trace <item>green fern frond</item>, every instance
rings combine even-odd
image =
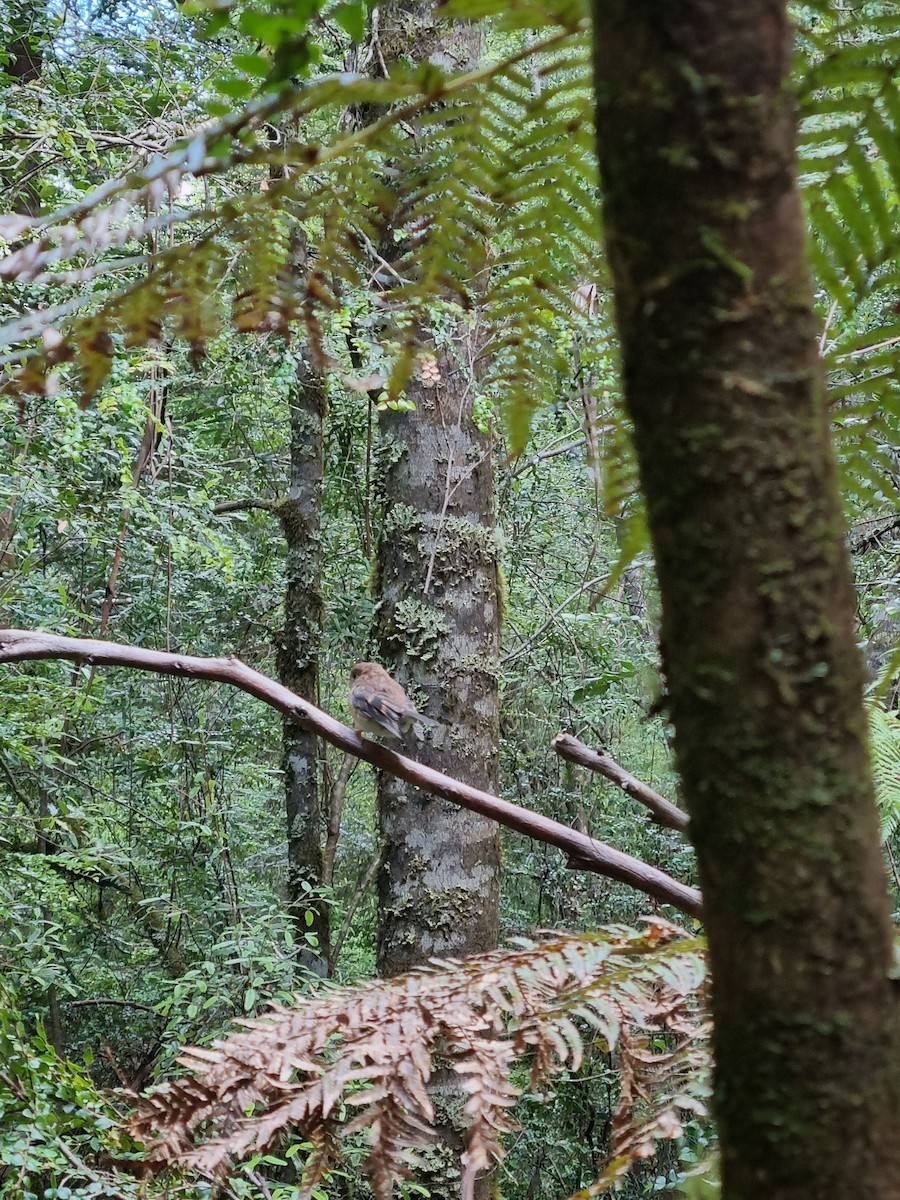
[[[408,376],[434,306],[446,301],[479,306],[490,352],[484,387],[505,415],[513,451],[525,445],[533,412],[571,378],[570,341],[580,322],[572,298],[581,285],[602,280],[591,73],[583,0],[518,1],[502,6],[509,26],[540,31],[531,45],[519,35],[510,57],[461,76],[446,75],[430,64],[381,81],[338,75],[256,102],[156,161],[41,222],[32,241],[0,264],[0,272],[34,286],[64,265],[67,252],[92,256],[92,279],[105,272],[101,286],[8,326],[6,336],[16,342],[6,365],[31,360],[10,386],[19,391],[43,389],[50,371],[72,360],[91,390],[101,385],[107,360],[105,336],[123,333],[127,344],[138,345],[157,336],[163,324],[198,350],[215,332],[222,309],[223,269],[234,279],[237,327],[286,331],[304,320],[315,342],[321,313],[339,305],[342,289],[376,286],[377,303],[391,327],[384,346],[396,359],[390,388],[396,393]],[[878,471],[897,435],[900,401],[893,336],[900,250],[900,88],[895,67],[900,24],[898,13],[862,10],[836,21],[827,7],[814,7],[800,41],[801,166],[811,225],[814,265],[830,311],[826,352],[839,410],[843,462],[876,496]],[[268,189],[234,196],[216,212],[159,211],[174,188],[194,174],[275,165],[286,175]],[[309,120],[357,106],[379,115],[369,125],[319,141],[273,147],[259,134],[264,123],[280,113]],[[134,206],[147,202],[169,231],[170,244],[152,259],[148,279],[135,281],[134,257],[149,228]],[[286,261],[283,225],[286,215],[305,224],[315,249],[305,279],[293,276]],[[475,19],[497,11],[495,0],[451,0],[444,15]],[[402,243],[384,273],[378,245],[384,229],[395,230]],[[607,491],[624,501],[635,477],[629,467],[614,473]],[[50,348],[34,343],[46,331]]]
[[[860,499],[882,504],[886,496],[897,502],[892,458],[900,415],[900,357],[894,308],[900,279],[895,265],[900,254],[900,85],[896,70],[896,52],[900,35],[900,12],[870,16],[864,8],[847,20],[833,25],[825,18],[808,45],[801,86],[802,115],[800,161],[812,233],[811,252],[816,276],[825,286],[829,308],[826,357],[832,402],[837,406],[838,452],[846,478]]]
[[[869,705],[870,746],[877,799],[881,821],[882,841],[888,841],[900,827],[900,721],[896,713],[889,712],[876,702]]]

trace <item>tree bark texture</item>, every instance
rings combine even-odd
[[[297,365],[296,379],[289,398],[290,438],[290,481],[287,495],[278,509],[286,544],[286,586],[284,604],[284,631],[278,648],[279,676],[283,685],[314,704],[318,698],[318,668],[322,618],[321,571],[321,524],[323,473],[323,425],[326,405],[324,377],[302,358]],[[322,880],[322,828],[319,742],[314,732],[285,716],[283,723],[283,757],[287,835],[289,905],[294,918],[299,963],[324,977],[329,957],[329,910],[319,891]],[[306,940],[307,934],[314,934],[318,944],[313,948]],[[312,913],[312,925],[307,925],[307,913]]]
[[[444,725],[435,741],[420,746],[416,758],[488,791],[498,790],[499,700],[498,548],[495,533],[495,497],[490,435],[479,431],[474,421],[470,363],[476,356],[471,333],[459,325],[451,347],[435,349],[427,381],[420,375],[406,388],[415,412],[386,412],[380,422],[377,478],[382,514],[377,552],[375,640],[380,658],[412,692],[413,702]],[[488,951],[498,944],[499,830],[493,822],[415,789],[392,775],[381,774],[378,786],[379,817],[385,852],[379,879],[379,972],[386,975],[398,974],[435,956],[458,956]],[[478,29],[466,23],[442,21],[430,0],[397,0],[378,8],[377,47],[379,60],[390,68],[404,57],[458,71],[476,66],[482,45]],[[436,1200],[459,1196],[463,1097],[456,1074],[448,1067],[435,1071],[429,1090],[442,1140],[425,1154],[417,1178]],[[389,260],[403,253],[387,227],[379,250]],[[475,1187],[478,1200],[488,1194],[486,1176]],[[396,212],[405,207],[401,184]]]
[[[383,412],[379,432],[376,504],[382,507],[377,556],[375,637],[381,659],[444,726],[434,741],[421,746],[416,758],[486,790],[497,791],[499,724],[499,623],[494,481],[490,436],[475,427],[468,363],[475,355],[468,330],[459,328],[452,347],[436,353],[426,379],[421,372],[406,389],[415,412]],[[435,955],[479,953],[497,945],[499,835],[494,823],[411,788],[406,782],[382,775],[379,785],[379,812],[387,852],[380,880],[379,970],[387,976],[405,971]],[[437,62],[446,69],[467,69],[478,63],[480,31],[467,23],[441,21],[430,0],[396,0],[380,7],[371,60],[391,67],[402,59]],[[381,253],[395,257],[403,252],[388,226],[382,233]],[[397,208],[402,212],[405,198],[400,187]]]
[[[490,438],[475,428],[468,385],[460,366],[444,356],[440,360],[442,382],[431,390],[418,384],[409,390],[416,412],[386,414],[380,430],[381,494],[385,507],[379,544],[376,631],[380,655],[407,687],[419,709],[443,723],[434,740],[419,747],[414,757],[479,787],[496,791],[499,784],[499,633],[497,545],[494,522],[494,482]],[[499,832],[496,823],[416,789],[393,775],[381,774],[378,786],[379,818],[386,852],[379,880],[379,973],[392,976],[437,956],[464,956],[495,948],[498,937],[499,875]],[[448,1068],[436,1071],[429,1089],[443,1141],[425,1152],[417,1178],[437,1200],[459,1195],[463,1097],[455,1072]],[[477,1184],[476,1197],[488,1195],[487,1178]]]
[[[494,481],[490,436],[478,431],[473,420],[471,388],[463,364],[470,356],[469,334],[460,328],[454,350],[437,354],[428,382],[417,376],[406,390],[415,412],[382,414],[378,451],[378,497],[383,510],[377,556],[375,635],[380,656],[445,729],[415,755],[420,760],[492,792],[498,789],[499,695],[499,626]],[[498,935],[499,845],[496,825],[427,795],[392,776],[379,777],[379,814],[386,850],[380,881],[379,971],[386,976],[403,972],[431,957],[478,953],[495,947]],[[406,55],[415,62],[430,60],[450,69],[467,69],[477,64],[481,37],[473,25],[441,22],[429,0],[399,0],[380,8],[377,35],[381,60],[389,67]],[[399,254],[389,228],[382,239],[383,254]]]
[[[432,389],[414,385],[415,413],[386,413],[381,425],[379,482],[385,511],[378,551],[378,603],[376,630],[380,653],[411,691],[415,702],[444,727],[414,754],[421,761],[488,791],[498,789],[499,699],[498,695],[499,625],[492,458],[489,437],[475,429],[467,386],[460,369],[442,358],[442,383]],[[393,976],[431,957],[480,953],[497,945],[498,833],[495,823],[427,795],[393,776],[380,776],[379,808],[387,852],[380,882],[381,920],[379,971]]]
[[[793,41],[784,5],[773,0],[724,5],[705,0],[594,0],[597,125],[606,239],[614,280],[627,409],[632,422],[663,600],[662,643],[677,755],[701,878],[712,968],[717,1074],[715,1105],[721,1136],[725,1196],[730,1200],[896,1200],[900,1193],[900,1026],[887,895],[869,767],[852,589],[833,463],[795,166],[795,112],[787,81]]]

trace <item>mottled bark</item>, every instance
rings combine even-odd
[[[381,661],[398,676],[422,711],[444,723],[435,740],[415,749],[416,758],[489,791],[497,791],[499,727],[499,641],[498,570],[491,437],[477,429],[473,420],[471,363],[475,356],[468,330],[458,328],[452,350],[437,350],[428,381],[417,377],[406,390],[415,412],[384,413],[380,422],[376,503],[382,507],[377,557],[375,636]],[[379,881],[379,971],[390,976],[432,957],[466,955],[494,948],[498,938],[499,844],[497,824],[419,791],[393,776],[381,775],[378,788],[380,824],[385,850]],[[449,70],[473,67],[480,53],[479,30],[465,23],[443,23],[429,0],[401,0],[378,8],[377,56],[389,67],[403,57],[436,63]],[[427,1153],[417,1177],[436,1199],[459,1196],[462,1098],[454,1071],[438,1070],[430,1088],[442,1141]],[[402,251],[386,228],[379,250],[388,259]]]
[[[479,431],[473,421],[468,333],[460,328],[454,352],[437,353],[427,381],[419,375],[406,390],[415,412],[383,412],[379,427],[377,497],[382,509],[377,554],[375,634],[381,659],[412,690],[414,702],[445,725],[434,741],[420,747],[415,757],[482,788],[497,790],[499,634],[493,471],[490,436]],[[402,972],[434,955],[477,953],[495,946],[497,937],[498,855],[497,827],[490,821],[419,792],[401,780],[382,775],[379,786],[379,808],[386,849],[380,884],[379,969],[387,976]],[[380,61],[389,68],[401,58],[438,63],[448,70],[474,67],[481,51],[478,27],[441,21],[430,0],[397,0],[380,8],[373,39]],[[382,253],[396,257],[400,252],[388,227],[382,239]]]
[[[286,545],[286,585],[284,605],[284,631],[278,648],[279,678],[285,686],[315,704],[318,691],[318,666],[322,616],[321,575],[321,515],[323,472],[323,424],[326,404],[324,379],[318,370],[300,359],[289,399],[290,421],[290,481],[286,497],[278,508]],[[288,857],[288,895],[298,946],[298,962],[321,975],[326,975],[329,950],[329,909],[321,897],[323,824],[321,811],[319,742],[314,732],[285,717],[283,724],[283,755]],[[317,945],[309,945],[307,934],[315,935]],[[307,913],[313,913],[313,925],[307,925]]]
[[[831,451],[795,166],[795,115],[787,81],[792,39],[783,4],[768,0],[726,6],[705,0],[595,0],[597,116],[606,237],[614,279],[627,405],[632,421],[663,600],[662,645],[683,790],[702,883],[714,986],[717,1111],[727,1200],[895,1200],[900,1193],[900,1027],[887,896],[867,754],[861,664],[855,641],[853,598]]]
[[[375,629],[381,658],[395,671],[422,712],[443,722],[433,741],[412,749],[412,733],[405,739],[415,758],[485,789],[497,791],[499,728],[499,621],[491,439],[477,430],[472,419],[470,388],[459,367],[441,359],[442,384],[431,390],[417,385],[409,391],[417,406],[415,413],[386,414],[381,426],[381,497],[385,503],[378,549],[378,606]],[[420,791],[394,776],[381,774],[378,787],[379,816],[386,851],[379,882],[380,933],[378,951],[379,973],[392,976],[435,956],[464,956],[496,947],[498,934],[499,860],[498,827],[494,822]],[[459,1196],[462,1098],[454,1071],[436,1070],[430,1090],[442,1141],[427,1152],[417,1177],[437,1200]],[[487,1195],[486,1179],[477,1188],[479,1196]]]
[[[491,439],[474,428],[468,385],[460,369],[442,359],[443,383],[432,389],[414,387],[415,414],[385,414],[381,428],[381,495],[386,504],[378,550],[378,607],[375,627],[381,656],[395,671],[424,712],[444,724],[431,741],[416,748],[415,758],[484,789],[497,791],[499,724],[498,681],[499,627]],[[386,975],[398,974],[434,955],[462,955],[492,949],[497,939],[498,856],[497,827],[492,821],[430,797],[397,778],[382,775],[379,786],[380,823],[388,847],[380,884],[381,914],[379,968]]]

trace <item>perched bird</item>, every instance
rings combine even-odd
[[[361,661],[353,666],[350,673],[350,706],[356,733],[387,734],[399,738],[417,724],[436,726],[438,723],[418,712],[412,704],[400,684],[379,664]]]

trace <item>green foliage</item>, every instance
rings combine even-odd
[[[850,494],[857,503],[896,504],[894,451],[900,415],[900,377],[897,370],[898,324],[895,310],[900,299],[900,276],[896,270],[900,240],[900,84],[895,67],[900,39],[900,14],[895,7],[869,3],[834,16],[826,10],[814,11],[801,25],[799,78],[801,111],[800,159],[803,184],[813,235],[810,245],[817,277],[824,290],[822,306],[826,321],[822,341],[844,470]]]
[[[499,470],[504,582],[502,792],[691,880],[691,850],[595,777],[561,762],[548,747],[559,728],[575,729],[668,795],[676,792],[665,721],[650,711],[659,689],[654,585],[627,426],[620,413],[612,316],[596,245],[598,222],[584,4],[453,0],[445,14],[492,19],[486,66],[461,78],[431,64],[374,80],[343,72],[343,51],[360,34],[360,6],[310,7],[291,25],[278,3],[211,5],[216,35],[202,40],[184,17],[120,4],[99,23],[50,32],[44,78],[0,90],[2,179],[28,173],[46,215],[40,225],[10,214],[0,307],[11,389],[0,401],[0,592],[8,622],[97,635],[113,563],[120,561],[105,633],[113,638],[204,653],[234,653],[267,670],[279,632],[285,565],[272,509],[287,488],[287,399],[303,340],[328,367],[323,542],[322,706],[342,714],[345,668],[362,653],[373,610],[368,558],[374,521],[367,446],[378,401],[402,403],[404,382],[465,319],[487,348],[476,380],[483,421],[502,411],[513,451]],[[18,1138],[44,1185],[89,1189],[89,1175],[66,1178],[52,1129],[118,1194],[136,1194],[128,1176],[103,1174],[97,1151],[124,1146],[119,1107],[97,1087],[117,1082],[103,1044],[129,1083],[171,1075],[177,1042],[210,1044],[234,1018],[308,985],[294,968],[295,932],[285,918],[279,727],[260,707],[219,690],[36,664],[4,675],[0,695],[0,968],[26,1021],[4,1016]],[[839,14],[823,3],[800,10],[801,154],[847,507],[854,520],[886,520],[896,502],[898,141],[895,8],[869,4]],[[583,1067],[558,1074],[552,1095],[528,1089],[527,1064],[514,1077],[521,1131],[507,1135],[507,1193],[544,1199],[587,1185],[607,1151],[616,1072],[604,1048],[588,1045]],[[506,839],[503,922],[508,933],[639,919],[647,904],[627,888],[568,870],[540,845]],[[334,923],[355,911],[336,972],[351,982],[373,972],[376,900],[354,894],[376,852],[370,776],[360,768],[348,790],[334,884]],[[886,839],[899,830],[896,717],[872,711],[873,753]],[[297,1145],[286,1155],[253,1156],[230,1189],[247,1196],[297,1194]],[[859,555],[864,624],[897,588],[891,548]],[[625,1182],[630,1196],[673,1185],[675,1155],[664,1155]],[[67,1065],[28,1029],[61,1010]],[[46,1140],[30,1145],[24,1100],[39,1088]],[[156,435],[145,473],[134,476],[149,417]],[[300,225],[311,251],[299,270],[291,234]],[[0,7],[0,53],[11,43],[10,7]],[[384,269],[383,232],[399,239]],[[224,503],[270,505],[219,514]],[[18,1196],[7,1169],[0,1190]]]
[[[481,304],[488,335],[498,342],[486,386],[507,414],[514,450],[523,446],[531,417],[560,367],[558,323],[572,322],[574,287],[597,274],[597,209],[588,60],[579,15],[565,11],[545,14],[545,25],[563,28],[491,65],[455,78],[428,64],[381,82],[342,77],[266,96],[195,135],[180,149],[42,221],[35,238],[6,258],[0,269],[8,278],[28,282],[47,280],[50,266],[79,254],[107,254],[94,295],[50,307],[36,323],[11,322],[3,337],[18,345],[33,331],[46,331],[44,348],[14,351],[9,361],[27,360],[10,385],[20,393],[47,390],[53,370],[73,359],[85,403],[95,395],[111,368],[116,335],[133,347],[155,339],[165,327],[201,354],[216,327],[211,292],[217,288],[224,254],[238,253],[243,281],[238,281],[233,320],[238,329],[286,332],[302,313],[314,345],[321,345],[317,311],[339,305],[335,289],[362,279],[389,207],[395,235],[406,243],[380,302],[399,333],[388,384],[389,399],[398,398],[414,367],[416,342],[441,296]],[[263,193],[235,195],[215,214],[193,207],[169,212],[164,226],[182,230],[180,239],[153,255],[156,270],[125,289],[113,284],[112,273],[127,265],[135,242],[164,221],[157,213],[167,197],[213,166],[218,171],[253,164],[287,172]],[[258,134],[278,112],[299,119],[362,105],[385,116],[347,135],[270,149]],[[315,258],[305,277],[289,271],[283,218],[286,214],[321,232]],[[11,242],[31,228],[25,218],[7,218],[0,230]],[[403,189],[387,191],[381,181],[385,171],[404,180]],[[91,311],[58,329],[53,324],[86,304]],[[135,221],[132,207],[140,202],[153,214]],[[550,207],[562,214],[563,228],[545,219]],[[198,241],[194,222],[214,218]]]
[[[125,1160],[139,1148],[123,1127],[122,1112],[93,1085],[85,1066],[59,1059],[41,1028],[29,1034],[17,1012],[13,996],[5,988],[0,995],[0,1128],[0,1196],[14,1200],[75,1200],[99,1196],[134,1197],[147,1194],[143,1184],[116,1171],[102,1168],[98,1161],[103,1154]]]
[[[895,712],[887,712],[878,702],[869,706],[871,752],[876,790],[882,825],[882,837],[885,842],[889,841],[900,827],[900,720]]]

